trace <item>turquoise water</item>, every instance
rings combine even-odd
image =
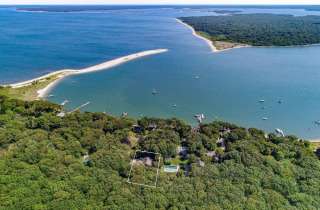
[[[320,111],[318,107],[320,103],[320,47],[270,48],[252,48],[238,49],[212,54],[206,43],[192,35],[189,29],[176,22],[174,17],[182,16],[215,14],[207,9],[201,8],[192,9],[172,8],[119,9],[100,12],[84,12],[67,13],[45,12],[41,13],[27,12],[17,12],[13,9],[0,9],[0,83],[8,83],[32,78],[54,70],[66,68],[81,68],[140,51],[159,48],[168,48],[169,52],[133,61],[106,71],[68,77],[52,90],[49,100],[60,103],[66,99],[70,101],[66,108],[71,109],[88,101],[92,103],[83,110],[98,111],[105,111],[114,115],[119,115],[123,112],[128,112],[130,116],[178,117],[190,123],[195,123],[193,114],[204,113],[207,121],[218,119],[237,123],[243,126],[260,128],[271,131],[279,127],[287,133],[294,134],[308,138],[320,138],[320,129],[313,122],[320,119]],[[301,9],[242,9],[245,13],[266,12],[301,15],[320,13],[316,11],[309,12]],[[159,94],[152,96],[152,89],[158,90]],[[261,99],[265,100],[264,104],[258,103]],[[269,120],[263,121],[264,116]]]

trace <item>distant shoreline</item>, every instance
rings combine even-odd
[[[214,45],[214,42],[205,37],[198,34],[193,27],[184,22],[177,18],[176,17],[176,21],[181,24],[185,26],[191,30],[193,35],[198,38],[203,40],[207,43],[210,48],[212,52],[216,53],[225,51],[233,49],[243,48],[252,47],[249,45],[238,45],[235,43],[230,43],[236,45],[233,47],[227,47],[223,49],[218,49],[217,46]]]
[[[73,69],[66,69],[60,70],[29,80],[21,82],[6,85],[2,85],[5,87],[9,87],[15,89],[21,88],[50,80],[50,83],[43,88],[37,90],[37,99],[46,97],[52,88],[60,82],[64,78],[71,75],[84,74],[104,70],[108,69],[136,59],[152,55],[163,53],[168,51],[168,49],[157,49],[153,50],[149,50],[133,54],[118,58],[99,64],[89,67],[77,70]]]
[[[238,43],[226,42],[225,43],[229,43],[230,47],[225,44],[227,46],[222,46],[224,45],[224,42],[220,42],[223,44],[221,44],[222,49],[219,49],[219,47],[215,45],[214,41],[211,40],[206,37],[199,34],[200,32],[195,31],[195,29],[190,25],[177,18],[176,17],[176,21],[182,24],[191,30],[193,35],[198,38],[203,40],[208,44],[212,51],[213,52],[218,53],[216,52],[221,52],[233,49],[244,48],[252,47],[257,48],[285,48],[304,47],[309,47],[320,46],[320,43],[309,44],[293,45],[275,46],[277,45],[267,46],[253,46],[251,45]],[[215,41],[218,42],[220,41]]]

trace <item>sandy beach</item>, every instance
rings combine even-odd
[[[208,39],[198,34],[193,27],[189,25],[178,19],[176,19],[177,21],[178,22],[185,26],[191,30],[193,35],[198,38],[203,40],[207,43],[210,48],[212,52],[216,53],[225,51],[233,49],[243,48],[248,47],[252,47],[248,45],[241,45],[236,44],[236,46],[228,48],[222,49],[218,49],[211,40]]]
[[[157,54],[163,53],[168,51],[168,49],[158,49],[154,50],[151,50],[140,52],[126,56],[118,58],[99,64],[85,68],[81,69],[68,69],[60,70],[29,80],[17,83],[6,85],[4,86],[14,88],[19,88],[31,85],[36,82],[46,81],[45,80],[51,77],[56,77],[56,79],[50,83],[44,88],[37,91],[38,97],[39,98],[43,98],[47,96],[48,92],[64,78],[71,75],[82,74],[94,72],[104,70],[106,70],[130,61],[144,57]]]
[[[199,35],[197,33],[194,28],[189,25],[178,19],[176,19],[177,21],[178,22],[185,26],[191,30],[193,35],[198,38],[204,40],[208,45],[212,51],[213,52],[219,52],[219,51],[213,44],[211,40],[207,39],[206,38]]]

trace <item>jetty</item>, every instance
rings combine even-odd
[[[77,111],[83,108],[91,103],[92,102],[87,102],[83,104],[69,112],[67,113],[69,114]]]

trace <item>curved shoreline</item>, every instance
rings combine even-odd
[[[21,88],[27,86],[29,86],[35,83],[44,81],[52,77],[55,77],[54,80],[47,85],[43,88],[39,90],[37,90],[37,98],[43,98],[47,96],[48,92],[64,78],[71,75],[82,74],[83,74],[104,70],[109,69],[127,62],[138,59],[144,57],[157,54],[163,53],[168,51],[168,49],[156,49],[154,50],[149,50],[132,54],[111,60],[105,62],[100,64],[81,69],[66,69],[60,70],[53,72],[47,74],[33,79],[21,82],[11,84],[7,85],[2,85],[5,87],[17,88]]]
[[[234,49],[243,48],[251,47],[252,46],[246,45],[241,45],[229,48],[223,49],[217,49],[213,42],[205,37],[198,34],[193,27],[185,23],[179,19],[177,18],[175,18],[177,22],[185,26],[191,30],[192,31],[192,35],[206,42],[207,44],[210,48],[213,53],[216,53],[225,51]]]
[[[219,50],[213,45],[212,41],[202,36],[201,36],[198,34],[197,33],[193,27],[185,23],[179,19],[176,18],[176,21],[181,24],[185,26],[191,30],[192,31],[192,35],[193,35],[198,38],[206,42],[210,48],[212,52],[219,52]]]
[[[198,34],[193,27],[184,22],[177,18],[176,19],[175,17],[176,21],[190,29],[192,31],[192,35],[193,35],[198,38],[203,40],[208,44],[212,51],[212,52],[216,53],[230,50],[235,49],[252,47],[257,48],[286,48],[305,47],[309,47],[320,46],[320,43],[310,44],[297,45],[283,46],[255,46],[243,44],[236,46],[228,48],[222,49],[217,49],[217,48],[211,40],[205,37]]]

